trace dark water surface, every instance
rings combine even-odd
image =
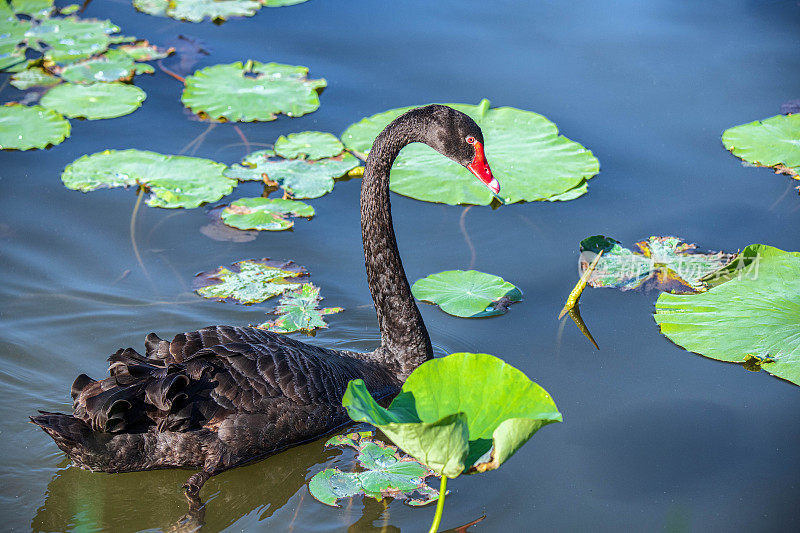
[[[293,8],[264,9],[253,18],[195,25],[141,15],[126,1],[94,0],[85,15],[112,19],[126,33],[161,44],[181,34],[203,39],[213,52],[199,66],[248,59],[305,65],[329,83],[319,111],[305,117],[241,126],[252,143],[272,143],[278,135],[311,129],[338,133],[361,117],[394,107],[435,101],[477,103],[480,99],[540,112],[558,124],[564,134],[592,149],[602,167],[583,198],[566,203],[513,205],[498,210],[444,206],[393,196],[395,226],[410,280],[441,270],[472,267],[501,275],[523,289],[526,299],[502,318],[457,320],[428,305],[421,308],[438,352],[487,351],[515,365],[553,394],[565,423],[545,428],[500,471],[450,482],[443,527],[455,527],[487,514],[475,531],[775,531],[800,529],[800,398],[796,385],[682,351],[660,335],[651,315],[656,295],[590,289],[583,297],[582,313],[602,348],[597,353],[570,322],[561,330],[555,317],[576,279],[577,243],[586,236],[603,233],[628,244],[651,235],[676,234],[709,249],[736,250],[756,241],[800,251],[800,200],[789,179],[743,165],[722,148],[719,135],[727,127],[778,114],[782,101],[800,97],[798,6],[797,1],[639,2],[311,1]],[[146,272],[137,263],[128,231],[135,193],[116,189],[83,194],[65,189],[58,178],[64,166],[81,155],[109,148],[136,148],[176,154],[208,126],[188,118],[179,101],[181,84],[159,72],[135,78],[149,98],[133,115],[106,121],[72,121],[73,137],[48,151],[0,152],[0,513],[3,530],[155,530],[168,528],[186,511],[180,485],[190,473],[176,470],[115,475],[89,473],[70,466],[51,440],[25,420],[37,409],[70,410],[69,387],[76,374],[104,375],[107,356],[119,347],[140,346],[150,330],[165,337],[213,323],[246,324],[262,321],[264,308],[217,304],[191,294],[193,273],[252,256],[291,259],[309,268],[329,304],[346,307],[313,342],[370,350],[378,342],[377,327],[364,277],[357,207],[360,180],[340,181],[332,194],[312,202],[318,214],[311,222],[299,220],[293,232],[262,234],[250,243],[217,242],[199,233],[208,220],[205,210],[140,209],[135,234]],[[309,497],[306,480],[329,464],[349,465],[350,456],[324,450],[321,440],[212,478],[204,489],[207,530],[342,531],[426,531],[435,510],[357,500],[341,509],[328,508]],[[246,152],[231,124],[211,130],[195,154],[232,164]],[[259,194],[249,183],[235,190],[233,198]],[[0,101],[16,100],[20,93],[6,85]],[[475,251],[474,261],[459,224],[461,217]]]

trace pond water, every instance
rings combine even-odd
[[[651,315],[657,294],[586,290],[581,311],[601,348],[597,352],[571,323],[555,319],[577,276],[578,241],[600,232],[628,244],[652,235],[677,234],[708,249],[733,251],[761,241],[786,250],[800,250],[800,199],[788,178],[743,165],[720,145],[720,133],[728,127],[777,114],[783,101],[799,97],[800,12],[795,0],[706,2],[653,1],[599,2],[421,1],[388,2],[316,0],[219,25],[182,23],[137,13],[126,0],[91,2],[84,16],[110,18],[126,33],[162,45],[181,34],[202,40],[211,52],[197,67],[249,58],[309,66],[312,76],[329,80],[319,110],[305,117],[240,126],[251,143],[271,143],[280,135],[312,129],[339,134],[359,118],[394,107],[438,101],[476,103],[481,99],[542,113],[600,158],[601,170],[585,196],[573,201],[464,209],[393,196],[395,227],[410,281],[441,270],[471,267],[503,276],[524,290],[525,300],[500,318],[461,320],[424,304],[421,309],[438,353],[489,351],[519,368],[553,395],[565,421],[542,430],[501,470],[451,481],[442,528],[455,527],[487,515],[474,531],[580,530],[769,531],[800,529],[800,394],[790,383],[685,352],[660,335]],[[316,218],[298,221],[293,232],[262,234],[250,242],[215,242],[199,232],[209,221],[206,209],[166,210],[143,207],[137,216],[135,237],[144,268],[136,261],[129,224],[136,197],[132,191],[108,190],[84,194],[65,189],[58,178],[64,166],[81,155],[109,148],[136,148],[176,154],[208,127],[183,112],[178,82],[160,72],[135,78],[149,98],[133,115],[105,121],[74,121],[72,138],[47,151],[0,152],[0,476],[0,515],[6,530],[156,530],[170,528],[186,510],[180,487],[189,472],[176,470],[110,475],[72,468],[48,436],[26,421],[37,410],[70,411],[69,387],[77,374],[105,375],[105,358],[119,347],[140,347],[148,331],[165,337],[214,323],[241,325],[262,321],[266,306],[246,307],[201,300],[190,292],[194,273],[251,256],[290,259],[308,267],[330,305],[345,307],[313,341],[326,346],[371,349],[378,341],[377,326],[364,276],[357,206],[360,180],[338,182],[333,193],[313,202]],[[435,510],[356,499],[338,510],[319,504],[308,495],[307,479],[328,465],[349,466],[352,456],[323,448],[323,439],[212,478],[204,488],[206,530],[342,531],[423,531]],[[231,124],[212,129],[194,154],[232,164],[247,152]],[[231,198],[258,195],[254,183],[237,187]],[[5,85],[0,102],[15,100],[21,93]]]

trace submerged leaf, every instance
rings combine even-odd
[[[798,179],[800,171],[800,114],[775,116],[761,121],[757,121],[727,129],[722,136],[722,141],[725,147],[738,157],[752,164],[769,167],[778,168]]]
[[[586,193],[586,180],[599,173],[599,163],[589,150],[559,134],[557,126],[542,115],[509,107],[489,109],[489,102],[484,100],[478,105],[452,104],[448,105],[471,116],[484,131],[486,156],[493,172],[501,182],[500,195],[507,203],[542,200],[569,200]],[[423,144],[413,144],[403,149],[396,160],[391,172],[391,191],[425,201],[458,204],[489,205],[493,194],[466,169]],[[341,137],[347,148],[363,155],[368,152],[375,137],[388,123],[413,107],[406,107],[388,111],[365,118],[347,128]]]
[[[437,473],[452,478],[464,473],[481,472],[497,468],[508,459],[544,425],[561,421],[562,417],[549,394],[518,370],[492,355],[484,354],[459,353],[427,361],[419,366],[407,379],[400,394],[394,399],[388,409],[383,408],[373,399],[362,380],[354,380],[349,383],[342,402],[352,420],[367,422],[376,426],[404,451]]]
[[[604,253],[589,277],[588,284],[593,287],[609,287],[624,290],[656,290],[678,294],[687,294],[706,290],[706,285],[701,279],[728,263],[734,255],[718,252],[699,253],[696,249],[696,245],[686,243],[676,237],[659,237],[651,236],[648,240],[637,242],[632,250],[622,247],[617,240],[599,235],[584,239],[580,244],[581,252],[581,272],[585,271],[601,249]]]
[[[151,206],[169,208],[193,208],[207,202],[213,202],[230,193],[236,185],[236,181],[223,176],[225,165],[206,159],[191,157],[165,155],[153,152],[131,149],[122,151],[111,150],[83,156],[66,167],[61,177],[66,188],[86,192],[102,188],[144,185],[152,192],[146,203]]]
[[[322,298],[319,295],[320,289],[310,283],[305,283],[297,290],[284,293],[279,304],[273,313],[281,316],[275,320],[266,322],[255,327],[281,333],[303,332],[311,333],[318,329],[324,329],[328,327],[322,316],[343,311],[342,307],[322,308],[317,307]]]
[[[223,210],[221,214],[222,221],[227,225],[238,229],[249,230],[281,231],[293,227],[294,221],[288,217],[299,217],[312,218],[315,210],[307,204],[298,201],[283,199],[272,199],[260,197],[254,198],[244,198],[237,200]]]
[[[123,116],[131,113],[141,106],[142,101],[146,98],[146,92],[135,86],[118,82],[111,83],[94,83],[90,85],[82,85],[67,83],[56,86],[47,92],[40,100],[41,105],[55,110],[70,118],[105,119]]]
[[[0,149],[9,149],[28,150],[34,148],[42,149],[50,145],[60,144],[70,133],[70,123],[59,113],[41,106],[27,106],[15,104],[13,105],[0,106]]]
[[[223,119],[233,121],[270,121],[276,119],[279,112],[292,117],[300,116],[315,111],[319,106],[318,94],[327,84],[324,79],[307,79],[307,67],[249,61],[244,64],[240,62],[210,66],[197,71],[187,78],[182,98],[183,103],[195,113],[205,115],[212,119]]]
[[[714,274],[714,286],[705,293],[681,296],[665,294],[659,296],[654,317],[664,335],[683,348],[717,360],[752,364],[755,358],[759,367],[774,375],[800,385],[800,252],[788,252],[769,246],[758,244],[748,246],[727,266]]]
[[[245,260],[234,263],[230,268],[222,266],[212,271],[196,274],[194,283],[197,293],[201,296],[222,301],[227,300],[247,305],[262,302],[286,291],[299,288],[305,277],[308,273],[305,268],[290,261],[275,261],[264,258],[259,260]]]
[[[289,159],[293,159],[301,157],[314,160],[336,156],[344,150],[343,144],[333,135],[329,133],[307,131],[309,132],[296,133],[285,136],[280,136],[275,143],[275,153],[280,156]]]
[[[466,271],[454,270],[432,274],[415,282],[410,290],[417,299],[439,305],[444,312],[455,316],[473,318],[486,317],[504,314],[512,303],[519,302],[522,298],[522,293],[517,287],[497,276],[473,270]]]

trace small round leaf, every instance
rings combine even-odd
[[[81,85],[68,83],[59,85],[49,90],[40,101],[43,106],[53,109],[71,118],[86,118],[92,120],[113,118],[130,114],[138,108],[146,97],[146,93],[138,87],[118,82],[112,83],[96,83],[89,85]]]
[[[510,283],[497,276],[473,270],[466,271],[454,270],[433,274],[416,281],[412,287],[412,293],[418,299],[439,305],[443,311],[455,316],[473,318],[493,316],[505,313],[510,304],[521,300],[522,294],[520,290]]]
[[[329,157],[333,157],[341,153],[344,149],[342,143],[333,135],[329,133],[317,132],[302,132],[279,137],[275,144],[275,153],[280,156],[289,159],[294,159],[300,157],[315,160]]]
[[[27,106],[15,104],[14,105],[0,106],[0,149],[9,149],[28,150],[34,148],[42,149],[50,145],[60,144],[70,133],[70,123],[59,113],[41,106]]]
[[[289,217],[302,217],[311,218],[314,214],[314,208],[303,202],[285,199],[272,199],[260,197],[254,198],[243,198],[234,202],[222,211],[221,218],[225,224],[235,228],[247,230],[252,229],[256,230],[277,231],[289,229],[295,224]]]

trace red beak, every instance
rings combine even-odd
[[[474,144],[475,155],[472,162],[466,167],[495,194],[498,194],[500,190],[500,185],[497,179],[493,177],[491,170],[486,160],[482,143],[476,141]]]

